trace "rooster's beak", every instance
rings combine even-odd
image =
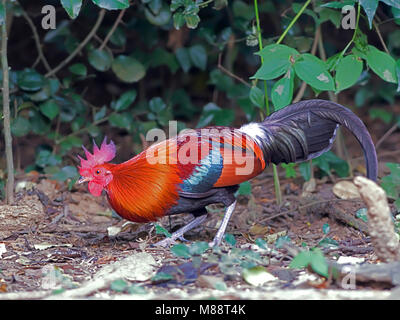
[[[91,181],[91,178],[85,177],[80,177],[78,181],[77,180],[77,184],[80,184]]]

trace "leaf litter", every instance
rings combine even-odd
[[[273,201],[257,201],[273,193],[273,184],[254,187],[250,196],[239,195],[238,210],[233,217],[224,242],[219,248],[208,248],[208,242],[214,234],[216,226],[223,208],[217,205],[210,208],[213,213],[200,234],[198,229],[186,235],[190,243],[178,243],[170,249],[153,248],[149,245],[167,236],[176,228],[186,223],[191,218],[184,215],[162,219],[159,224],[129,224],[129,230],[124,226],[125,222],[112,214],[105,200],[88,196],[85,189],[74,190],[70,193],[64,191],[52,182],[43,179],[32,188],[19,191],[17,204],[13,206],[0,206],[0,282],[1,288],[0,299],[27,299],[124,298],[146,299],[163,298],[167,299],[208,298],[213,297],[222,299],[233,296],[239,299],[290,298],[384,298],[390,296],[390,291],[376,289],[373,284],[363,285],[357,284],[359,290],[343,290],[337,283],[323,284],[328,287],[322,292],[316,283],[327,283],[330,267],[325,264],[324,256],[339,263],[362,265],[366,263],[377,263],[376,257],[371,250],[363,252],[361,248],[371,247],[367,236],[313,208],[304,211],[291,209],[301,206],[301,196],[291,196],[292,188],[288,189],[288,207],[278,208]],[[286,249],[290,243],[306,251],[315,247],[320,247],[317,255],[309,260],[310,270],[289,268],[293,258]],[[311,194],[329,192],[333,187],[317,181]],[[354,213],[363,207],[363,203],[343,202],[345,209]],[[289,212],[264,223],[260,222],[266,217],[282,210]],[[335,246],[320,246],[322,240],[338,244]]]

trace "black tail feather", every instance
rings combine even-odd
[[[260,133],[255,137],[263,151],[265,160],[276,164],[294,162],[302,162],[316,157],[327,151],[331,148],[336,135],[337,128],[341,125],[345,127],[352,132],[362,147],[366,161],[367,177],[372,180],[377,181],[377,158],[375,148],[370,135],[364,124],[353,112],[341,105],[330,101],[316,99],[303,101],[293,104],[274,113],[259,124],[264,137],[260,137]]]

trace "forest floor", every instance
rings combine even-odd
[[[284,204],[278,208],[275,203],[271,173],[268,169],[264,174],[252,180],[252,196],[239,196],[238,205],[227,230],[238,242],[233,246],[224,242],[220,250],[203,254],[202,259],[177,257],[169,248],[150,247],[154,243],[165,236],[156,234],[154,224],[129,224],[113,215],[104,197],[95,198],[88,193],[86,186],[79,186],[70,192],[61,184],[34,173],[17,177],[19,189],[16,204],[12,206],[0,205],[0,299],[97,299],[209,299],[370,299],[400,298],[400,294],[393,284],[371,281],[344,288],[343,283],[321,277],[309,270],[292,269],[287,266],[293,258],[285,247],[277,246],[276,238],[285,236],[298,248],[319,246],[328,260],[361,264],[379,264],[368,236],[363,232],[365,223],[360,219],[348,221],[348,216],[354,217],[358,209],[365,207],[361,199],[347,201],[339,198],[333,194],[332,187],[338,180],[332,182],[332,177],[316,180],[316,187],[304,198],[302,179],[282,179],[281,183],[284,194]],[[213,237],[223,213],[223,207],[214,206],[207,222],[187,235],[189,242],[210,241]],[[380,176],[388,173],[384,162],[400,162],[400,153],[396,152],[396,141],[400,141],[400,134],[396,133],[387,138],[380,151]],[[191,219],[186,215],[163,219],[158,223],[169,230],[174,230]],[[244,275],[245,263],[256,260],[266,267],[249,276]],[[268,244],[268,249],[262,249],[253,242],[258,238],[263,238]],[[354,168],[362,168],[363,158],[353,164]],[[258,257],[249,255],[249,251],[258,253]],[[321,240],[325,240],[325,246],[321,245]]]

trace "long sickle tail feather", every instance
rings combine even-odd
[[[350,110],[339,104],[324,100],[314,99],[299,102],[286,107],[274,113],[259,124],[252,123],[244,126],[240,129],[254,138],[262,150],[265,161],[274,163],[274,164],[305,161],[316,157],[327,151],[332,147],[336,134],[337,128],[341,125],[345,127],[352,132],[360,144],[363,150],[366,163],[367,173],[368,178],[375,181],[377,180],[377,168],[378,170],[376,151],[370,135],[362,121]]]

